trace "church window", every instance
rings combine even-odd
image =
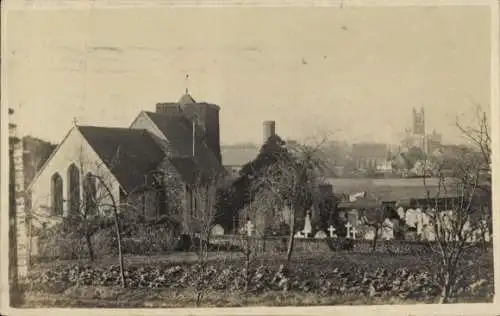
[[[68,169],[68,195],[69,209],[69,213],[72,214],[79,212],[80,204],[80,176],[78,168],[72,163]]]
[[[52,210],[55,216],[56,215],[63,216],[63,181],[61,176],[57,173],[56,173],[52,176],[51,181],[51,188],[52,206]]]
[[[97,192],[96,179],[91,173],[87,173],[84,183],[84,194],[85,202],[86,214],[97,214]]]

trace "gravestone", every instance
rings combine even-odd
[[[347,215],[347,218],[350,223],[352,226],[353,227],[357,227],[358,225],[359,219],[359,215],[357,210],[356,209],[352,209],[354,210],[349,211]]]
[[[381,236],[383,240],[393,240],[394,238],[394,226],[391,220],[387,218],[386,218],[383,223]]]
[[[306,239],[307,238],[312,234],[312,227],[310,218],[309,214],[307,214],[305,220],[303,232]]]
[[[220,236],[224,235],[224,228],[220,225],[218,224],[214,226],[211,231],[211,235],[216,236]]]
[[[404,208],[400,206],[399,208],[398,206],[397,213],[400,219],[405,219],[405,212]]]
[[[296,238],[304,238],[304,236],[303,232],[299,231],[298,230],[294,236]]]
[[[364,236],[364,239],[367,240],[374,240],[375,238],[375,228],[373,227],[368,227],[366,232]]]
[[[315,234],[314,238],[319,239],[324,239],[328,237],[326,233],[322,230],[320,230]]]
[[[350,222],[346,222],[348,223],[345,225],[346,229],[347,227],[346,238],[350,238],[352,225],[351,224]]]
[[[411,208],[407,210],[405,216],[405,221],[407,226],[413,228],[417,229],[417,223],[418,219],[417,218],[418,214],[416,210]]]
[[[356,234],[358,233],[358,229],[357,231],[356,227],[353,227],[351,231],[352,236],[352,240],[353,239],[355,240],[356,238]]]
[[[246,231],[248,236],[252,236],[253,234],[254,228],[254,224],[250,221],[252,220],[249,220],[246,225]]]
[[[329,226],[328,230],[330,234],[330,238],[333,238],[338,236],[334,233],[336,230],[333,225],[330,225],[330,228]]]
[[[436,239],[436,237],[433,225],[432,225],[429,223],[428,225],[424,225],[424,226],[422,229],[422,240],[425,241],[435,241]]]

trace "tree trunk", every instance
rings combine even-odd
[[[375,230],[375,234],[374,238],[372,242],[372,252],[375,252],[376,250],[377,241],[378,237],[377,234],[378,236],[378,232],[376,228]]]
[[[292,209],[290,213],[290,232],[289,237],[287,250],[286,265],[286,272],[290,266],[291,258],[293,250],[294,245],[295,225],[295,211]]]
[[[250,255],[251,257],[250,241],[248,235],[246,238],[247,239],[246,243],[246,247],[245,260],[245,286],[244,290],[246,294],[247,293],[250,281],[250,270],[249,272],[250,266]]]
[[[124,270],[124,266],[122,250],[121,231],[117,212],[116,208],[114,208],[115,226],[117,238],[118,250],[119,261],[120,269],[121,287],[126,287],[125,281]]]
[[[89,254],[89,258],[91,262],[94,262],[95,258],[92,244],[91,239],[91,235],[90,237],[87,233],[85,236],[85,240],[87,245],[87,247]]]
[[[447,271],[444,275],[444,280],[443,284],[441,288],[441,294],[439,300],[439,304],[444,304],[448,303],[450,294],[451,284],[450,279],[450,275]]]
[[[121,233],[120,224],[119,226],[118,207],[116,201],[112,192],[106,182],[102,180],[102,178],[98,176],[94,176],[100,181],[110,198],[112,203],[114,218],[118,247],[118,252],[120,269],[120,273],[121,283],[122,287],[126,287],[125,281],[124,268],[123,256],[122,252]]]
[[[202,296],[202,292],[200,291],[198,291],[196,296],[195,307],[196,308],[198,308],[201,304]]]

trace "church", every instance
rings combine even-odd
[[[99,203],[99,207],[93,207],[101,211],[102,207],[115,205],[118,209],[130,208],[147,219],[157,219],[175,209],[186,216],[188,210],[193,206],[192,187],[199,172],[226,173],[221,161],[219,118],[220,106],[213,104],[196,101],[186,92],[177,102],[157,103],[155,112],[141,111],[128,128],[123,128],[74,125],[38,172],[28,188],[31,199],[31,208],[49,222],[60,219],[74,212],[81,212],[84,205],[88,206],[92,203]]]

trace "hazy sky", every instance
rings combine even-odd
[[[81,124],[128,126],[141,110],[154,110],[156,102],[178,101],[187,86],[195,100],[217,103],[221,106],[221,143],[261,141],[263,120],[276,120],[278,133],[287,138],[301,138],[327,130],[336,132],[334,138],[352,141],[368,141],[397,142],[405,128],[410,126],[412,106],[426,106],[428,128],[443,133],[445,141],[456,141],[459,134],[454,126],[456,116],[462,113],[471,113],[475,102],[480,103],[489,111],[490,85],[490,17],[488,7],[370,8],[259,8],[202,8],[47,11],[11,11],[7,16],[6,48],[7,80],[6,96],[10,106],[17,110],[16,118],[22,132],[56,142],[60,141],[71,126],[75,116]]]

